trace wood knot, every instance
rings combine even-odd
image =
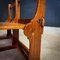
[[[41,22],[41,19],[40,19],[38,20],[37,21],[37,22],[40,26]]]
[[[32,31],[32,36],[36,35],[35,34],[35,28],[33,28]]]

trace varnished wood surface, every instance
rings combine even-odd
[[[0,22],[0,30],[4,30],[15,29],[23,29],[25,25],[25,24],[18,23],[10,22]]]
[[[42,24],[43,26],[43,22],[42,22],[44,17],[45,11],[45,2],[47,1],[43,0],[38,0],[38,5],[36,13],[34,18],[25,26],[25,24],[22,24],[18,23],[20,18],[20,12],[19,7],[18,0],[14,0],[16,1],[15,9],[16,8],[15,18],[12,20],[14,21],[9,23],[9,22],[2,23],[1,21],[0,26],[0,30],[4,30],[7,29],[5,30],[13,29],[13,35],[14,37],[13,41],[14,40],[15,41],[16,39],[16,44],[14,45],[18,46],[18,41],[19,33],[19,29],[23,29],[24,27],[24,32],[27,37],[29,38],[30,46],[28,58],[28,60],[40,60],[41,44],[41,37],[42,33],[41,35],[43,28]],[[18,29],[16,30],[14,30],[14,29]],[[22,46],[21,45],[21,47],[22,47]],[[25,50],[25,49],[24,48],[24,50]],[[27,52],[27,51],[26,50],[26,52]]]
[[[40,60],[41,46],[41,37],[43,30],[43,24],[44,26],[43,21],[44,23],[43,19],[44,21],[45,9],[45,2],[47,1],[43,0],[38,0],[38,4],[37,11],[34,18],[32,19],[30,23],[29,23],[25,26],[24,31],[25,35],[29,38],[30,45],[29,54],[29,60]]]
[[[11,14],[12,10],[11,12],[12,8],[11,10],[11,4],[8,4],[8,15],[7,22],[11,22],[12,16],[12,12]]]

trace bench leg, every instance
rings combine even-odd
[[[7,36],[11,36],[11,30],[7,30]]]
[[[27,37],[28,38],[30,43],[30,46],[29,49],[30,47],[29,52],[29,60],[40,60],[40,56],[41,48],[41,41],[42,29],[41,25],[39,25],[35,22],[37,21],[30,23],[26,25],[24,29],[24,33]]]
[[[16,46],[17,48],[18,46],[18,44],[19,40],[18,42],[19,38],[19,29],[15,29],[17,30],[13,30],[13,43],[12,44]]]
[[[41,51],[41,36],[40,37],[36,35],[35,37],[30,37],[30,51],[29,51],[29,60],[40,60],[40,51]],[[36,37],[36,38],[35,38]]]

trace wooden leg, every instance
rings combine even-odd
[[[17,30],[13,30],[13,43],[11,43],[17,47],[18,46],[19,34],[19,29],[15,29]]]
[[[14,31],[13,29],[13,36],[16,36],[14,37],[19,38],[19,29],[15,29]]]
[[[36,38],[33,37],[33,35],[31,39],[30,37],[30,51],[29,56],[29,60],[40,60],[40,56],[41,44],[41,35],[39,38],[36,34]]]
[[[41,32],[42,32],[41,26],[39,25],[38,24],[33,22],[33,23],[28,24],[25,26],[24,31],[25,34],[29,38],[29,41],[30,41],[30,49],[29,49],[29,60],[40,60],[40,52],[41,52],[41,36],[42,35]],[[34,24],[33,23],[34,23]]]
[[[7,30],[7,36],[11,36],[11,30]]]

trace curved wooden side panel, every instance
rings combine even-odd
[[[44,18],[43,19],[45,12],[45,4],[46,0],[38,0],[38,6],[37,11],[35,16],[31,21],[31,22],[26,25],[24,29],[24,30],[25,35],[29,38],[30,43],[29,56],[29,60],[40,60],[40,56],[41,48],[41,37],[43,29],[43,24],[44,20],[43,22]]]
[[[32,20],[36,19],[34,20],[39,19],[40,19],[44,17],[45,13],[45,6],[46,0],[38,0],[38,4],[37,11],[34,18]]]

